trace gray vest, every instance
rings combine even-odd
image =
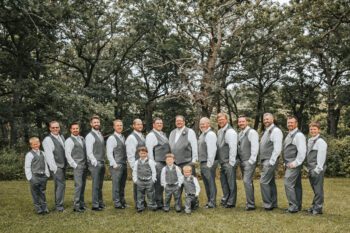
[[[82,142],[82,144],[74,137],[72,136],[70,137],[74,144],[74,146],[71,152],[71,155],[73,159],[77,164],[78,165],[82,166],[86,166],[87,160],[86,152],[85,143],[84,139],[80,136],[79,136]]]
[[[271,134],[275,128],[278,128],[274,125],[270,130],[264,132],[263,136],[262,137],[260,144],[259,153],[260,157],[260,161],[267,160],[265,159],[270,159],[274,148],[273,142],[270,139]]]
[[[35,152],[32,150],[31,152],[33,156],[33,159],[31,165],[31,172],[34,174],[45,174],[45,158],[41,150],[39,155]]]
[[[158,143],[153,149],[154,160],[157,162],[163,162],[165,161],[165,157],[167,153],[170,153],[170,147],[168,139],[164,136],[160,136],[159,133],[152,130],[158,141]]]
[[[175,155],[175,162],[176,164],[180,164],[187,163],[192,161],[192,149],[191,144],[188,139],[188,135],[189,129],[185,127],[182,132],[176,143],[175,144],[176,129],[173,130],[170,135],[169,140],[170,145],[172,153]]]
[[[297,133],[302,133],[298,130],[291,135],[292,136],[287,136],[284,142],[284,154],[283,152],[284,158],[284,163],[286,164],[290,162],[292,162],[296,159],[298,151],[296,145],[292,144],[292,142]]]
[[[195,195],[196,193],[196,189],[193,176],[189,176],[191,177],[184,177],[184,182],[183,182],[186,195],[187,194]]]
[[[139,161],[138,159],[137,170],[137,176],[139,180],[150,180],[152,177],[152,172],[151,168],[149,164],[149,160],[147,158],[146,160],[143,164],[140,159]]]
[[[165,178],[167,184],[172,185],[176,185],[174,184],[178,183],[178,179],[176,170],[176,166],[174,164],[172,169],[170,169],[167,165],[165,169],[166,169]]]
[[[101,140],[95,132],[92,131],[90,132],[95,139],[95,141],[93,145],[93,153],[97,161],[99,161],[104,162],[105,160],[104,156],[105,152],[105,150],[104,141],[101,141]]]
[[[139,159],[138,148],[146,146],[145,145],[145,139],[140,137],[133,131],[131,134],[132,135],[135,137],[138,143],[136,149],[135,156],[135,160],[138,160]]]
[[[226,129],[222,132],[222,135],[218,135],[217,148],[217,157],[220,163],[228,163],[229,161],[229,150],[230,152],[229,144],[225,142],[225,137],[227,130],[232,129],[232,128],[229,124]]]
[[[117,142],[117,146],[113,149],[113,156],[117,164],[126,164],[127,157],[126,152],[126,148],[125,144],[119,137],[114,134],[113,134]]]
[[[241,161],[245,161],[249,160],[249,159],[251,155],[251,143],[248,138],[249,133],[251,129],[252,128],[249,128],[244,135],[240,138],[239,137],[238,146],[238,157]]]
[[[315,169],[317,165],[317,155],[318,151],[313,149],[317,141],[322,138],[319,136],[314,140],[308,143],[308,147],[306,159],[307,164],[306,165],[309,171],[310,170]],[[325,164],[323,168],[324,170],[325,166]]]
[[[211,129],[204,133],[203,133],[199,136],[198,143],[198,156],[199,162],[207,162],[208,157],[207,148],[207,143],[205,141],[206,136],[208,132],[212,131]]]
[[[51,138],[54,145],[54,149],[53,153],[55,162],[58,168],[66,168],[67,164],[67,160],[66,160],[64,147],[54,136],[50,134],[49,137]],[[63,144],[64,142],[64,140],[62,136],[60,135],[59,136],[61,137]]]

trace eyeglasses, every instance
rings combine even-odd
[[[59,129],[61,127],[49,127],[52,129]]]

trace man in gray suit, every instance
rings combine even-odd
[[[228,119],[227,114],[223,113],[219,113],[217,116],[217,120],[219,128],[218,134],[217,149],[217,156],[221,167],[220,174],[220,178],[223,194],[223,196],[221,200],[221,204],[226,208],[231,208],[235,207],[236,203],[237,194],[236,173],[237,139],[237,134],[235,130],[228,124]]]
[[[302,193],[301,172],[302,164],[305,158],[306,154],[306,140],[304,135],[298,128],[298,122],[296,116],[288,116],[287,121],[287,127],[289,132],[284,141],[284,164],[286,168],[285,175],[284,183],[286,194],[289,204],[289,206],[286,212],[291,213],[296,213],[301,210],[302,206]]]
[[[60,133],[60,124],[56,121],[50,121],[49,126],[50,133],[43,141],[43,148],[45,153],[46,159],[50,169],[53,173],[54,182],[55,190],[55,202],[56,210],[60,212],[64,211],[64,199],[65,191],[66,173],[67,161],[65,155],[64,143],[65,141],[64,137]]]
[[[263,207],[268,211],[272,210],[277,207],[277,190],[275,180],[275,171],[278,165],[278,156],[280,155],[282,148],[283,134],[281,130],[274,124],[274,116],[270,113],[265,113],[263,116],[263,121],[265,128],[263,135],[260,142],[260,159],[262,167],[261,173],[260,184],[263,203]]]
[[[176,165],[180,167],[182,171],[184,166],[189,165],[192,167],[192,174],[195,175],[195,167],[194,165],[198,159],[198,144],[195,132],[191,129],[185,126],[185,118],[181,115],[177,115],[175,118],[176,129],[172,130],[169,137],[169,142],[171,150],[175,157],[175,161]]]
[[[246,196],[246,210],[248,211],[255,210],[255,202],[254,193],[253,178],[256,166],[256,161],[259,149],[259,137],[257,132],[253,129],[248,126],[248,119],[244,116],[240,116],[238,119],[238,125],[240,129],[238,145],[238,157],[240,161],[240,166],[242,174],[243,180]]]
[[[162,132],[163,126],[163,120],[157,117],[153,121],[153,128],[150,132],[146,137],[146,146],[148,150],[148,158],[155,161],[156,165],[157,179],[155,183],[155,200],[157,205],[157,209],[163,209],[164,202],[163,195],[164,189],[161,185],[161,172],[163,168],[166,164],[165,163],[165,158],[166,154],[170,153],[170,147],[168,139],[163,131]]]
[[[84,198],[85,187],[86,183],[87,171],[87,161],[85,143],[84,137],[80,136],[80,128],[78,122],[73,122],[70,126],[71,135],[65,142],[65,153],[67,160],[69,164],[73,169],[74,181],[74,195],[73,210],[76,212],[83,212],[86,210]]]
[[[103,196],[102,192],[105,170],[105,147],[104,138],[100,131],[100,120],[99,116],[95,115],[90,118],[90,124],[92,128],[85,138],[86,142],[86,150],[88,161],[89,169],[91,174],[92,180],[92,210],[97,211],[102,211],[105,207],[103,200]]]
[[[215,160],[216,156],[217,146],[217,137],[215,133],[211,130],[210,125],[210,120],[206,117],[200,118],[200,129],[202,133],[198,140],[198,154],[200,165],[201,174],[205,188],[207,197],[207,203],[205,208],[216,208],[216,200],[217,190],[215,181],[216,171],[217,166],[218,162]]]
[[[112,177],[112,195],[114,207],[118,209],[125,209],[126,205],[125,196],[125,189],[127,174],[127,170],[126,163],[127,159],[125,141],[124,137],[122,134],[123,128],[123,124],[121,120],[117,119],[113,121],[113,127],[115,131],[107,140],[106,147],[107,153],[107,157],[109,161],[110,165],[110,173]]]

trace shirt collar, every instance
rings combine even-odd
[[[98,130],[96,130],[92,128],[92,132],[95,132],[96,134],[100,134],[100,131]]]
[[[250,129],[250,126],[246,126],[246,127],[242,132],[241,130],[242,134],[245,134],[247,131],[248,130]]]
[[[135,130],[133,132],[140,137],[142,137],[142,133],[139,132]]]
[[[182,132],[185,128],[187,126],[185,126],[181,128],[176,128],[177,133],[178,132]]]
[[[273,126],[274,128],[274,124],[271,124],[267,129],[266,127],[266,131],[270,130],[270,128],[271,130]]]
[[[51,133],[50,132],[51,135],[58,139],[59,137],[60,139],[60,135],[58,134],[59,135],[55,135]]]
[[[293,135],[298,129],[299,128],[295,128],[295,129],[289,132],[289,135]]]
[[[314,140],[318,138],[320,135],[321,134],[317,134],[316,136],[310,138],[310,140]]]
[[[116,132],[114,132],[114,136],[115,135],[119,137],[123,136],[122,135]]]
[[[221,130],[223,131],[227,129],[228,127],[228,122],[225,126],[220,129]]]

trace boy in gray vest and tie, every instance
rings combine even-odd
[[[86,154],[85,141],[83,137],[79,135],[80,133],[80,128],[78,122],[73,122],[70,126],[71,135],[65,142],[65,153],[67,160],[69,164],[73,169],[74,181],[74,195],[73,210],[80,213],[86,210],[84,198],[85,187],[86,183],[87,171],[87,158]]]
[[[127,159],[125,141],[124,136],[121,134],[123,130],[123,125],[122,121],[117,119],[113,121],[113,127],[115,131],[107,140],[106,148],[107,150],[107,157],[110,163],[110,173],[112,177],[112,196],[115,208],[120,209],[125,209],[126,205],[125,196],[125,188],[127,176],[127,170],[126,163]]]
[[[38,214],[44,214],[49,213],[47,206],[45,193],[46,189],[47,180],[50,175],[50,173],[45,159],[44,152],[40,151],[40,140],[36,137],[32,137],[29,141],[31,149],[25,156],[25,174],[27,179],[30,183],[31,194],[35,209]]]
[[[155,191],[154,184],[156,181],[156,171],[155,162],[148,158],[148,152],[146,147],[138,147],[139,159],[135,161],[134,168],[132,174],[133,181],[137,186],[137,212],[142,212],[145,208],[145,196],[146,194],[148,203],[147,205],[150,209],[154,210],[158,209],[155,203]]]
[[[166,166],[162,169],[161,174],[161,184],[164,188],[165,192],[165,198],[163,210],[167,213],[170,209],[170,203],[172,195],[174,196],[175,205],[175,209],[177,212],[181,212],[181,204],[180,200],[181,198],[181,194],[180,189],[183,182],[183,176],[181,172],[181,170],[178,166],[174,165],[175,158],[173,154],[170,153],[166,155]]]
[[[322,214],[324,199],[323,185],[324,181],[324,175],[326,167],[325,163],[326,159],[327,151],[327,144],[324,139],[320,137],[320,122],[313,122],[309,124],[309,130],[311,137],[308,141],[308,146],[306,159],[306,163],[309,174],[309,179],[314,195],[313,201],[311,206],[308,210],[309,213],[315,215]]]
[[[192,210],[196,209],[199,205],[198,201],[198,197],[200,192],[200,188],[198,180],[195,176],[192,175],[192,168],[190,165],[186,165],[183,169],[184,177],[183,186],[184,184],[185,196],[185,213],[190,214]]]

